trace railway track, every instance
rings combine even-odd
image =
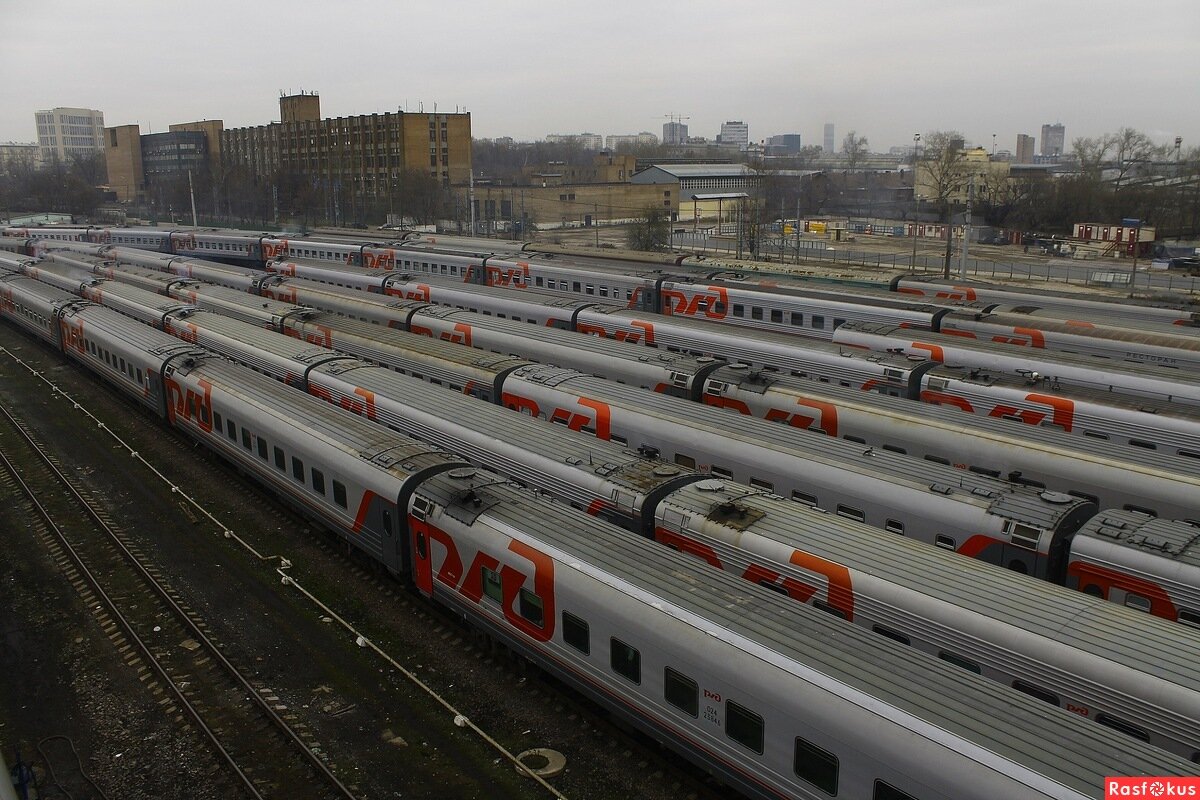
[[[8,410],[0,406],[0,482],[22,495],[27,519],[117,649],[172,720],[191,729],[206,743],[209,756],[224,766],[229,784],[254,799],[312,796],[356,798],[321,754],[319,741],[290,715],[274,693],[229,659],[200,616],[188,606],[88,494],[77,487],[58,462]]]

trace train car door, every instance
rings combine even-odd
[[[430,502],[423,498],[414,498],[410,512],[410,529],[412,569],[412,578],[419,591],[426,596],[431,596],[433,592],[433,585],[431,555],[431,547],[426,516]]]

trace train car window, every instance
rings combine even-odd
[[[973,473],[988,476],[995,478],[1000,477],[1000,471],[998,470],[989,469],[975,465],[972,465],[967,468]]]
[[[264,438],[260,437],[257,440],[257,451],[260,458],[265,461],[268,460],[268,446]]]
[[[1153,450],[1157,450],[1157,446],[1153,442],[1137,439],[1130,439],[1128,443],[1132,446]]]
[[[213,412],[213,431],[219,435],[223,431],[224,427],[222,418],[219,412]]]
[[[1082,434],[1086,437],[1094,438],[1104,440],[1108,440],[1109,436],[1105,433],[1084,429]]]
[[[909,645],[910,641],[909,637],[879,625],[874,625],[872,628],[873,632],[904,645]]]
[[[687,455],[680,453],[676,453],[674,457],[674,463],[678,465],[686,467],[690,469],[695,469],[696,465],[695,459]]]
[[[1100,724],[1145,742],[1150,742],[1149,734],[1144,730],[1131,724],[1115,718],[1102,712],[1097,714],[1095,718],[1096,722]]]
[[[816,507],[818,504],[818,499],[814,496],[794,489],[791,493],[791,499],[809,506]]]
[[[123,358],[119,358],[119,367],[120,371],[125,372],[126,370],[126,363]],[[1132,444],[1132,439],[1131,442]]]
[[[286,470],[286,460],[284,452],[280,447],[277,446],[273,448],[274,461],[276,468],[282,471]]]
[[[866,440],[864,438],[847,434],[843,436],[845,440],[862,444],[866,444]]]
[[[502,602],[503,598],[502,588],[499,573],[485,566],[481,568],[481,576],[483,587],[484,595],[498,602]]]
[[[1151,603],[1149,599],[1143,596],[1132,593],[1127,593],[1125,598],[1124,605],[1133,609],[1147,613],[1151,612]]]
[[[613,671],[634,683],[640,685],[640,652],[636,649],[614,637],[610,639],[610,664]]]
[[[1030,696],[1056,706],[1061,705],[1057,695],[1034,685],[1018,679],[1013,681],[1012,686],[1015,689]]]
[[[1181,609],[1178,614],[1178,622],[1182,624],[1200,628],[1200,612],[1185,609]]]
[[[242,446],[248,451],[252,449],[251,436],[249,430],[243,427],[241,433]]]
[[[588,623],[582,619],[568,612],[561,613],[563,642],[586,655],[590,655],[590,632]]]
[[[535,276],[535,287],[543,287],[544,282],[544,278],[540,276]]]
[[[790,319],[792,326],[803,326],[804,322],[804,316],[802,312],[791,312]]]
[[[738,317],[740,318],[744,316],[744,306],[741,304],[734,304],[733,307],[732,313],[734,317]]]
[[[811,318],[811,327],[814,329],[824,329],[825,323],[823,315],[813,315]]]
[[[236,441],[237,437],[235,422],[231,419],[227,419],[226,422],[227,437],[232,441]]]
[[[342,483],[334,479],[332,482],[334,502],[342,508],[348,508],[346,488]]]
[[[753,487],[765,490],[774,493],[774,487],[772,482],[765,481],[757,478],[751,477],[748,483]]]
[[[1157,517],[1157,513],[1154,511],[1147,508],[1138,506],[1131,504],[1125,504],[1122,509],[1152,517]]]
[[[856,520],[856,521],[865,522],[865,512],[855,508],[839,504],[836,510],[837,515]]]
[[[581,286],[580,282],[572,282],[572,291],[576,293],[580,293],[580,286]]]
[[[895,534],[904,535],[905,527],[903,522],[893,519],[886,519],[884,529]]]
[[[544,626],[544,604],[542,598],[527,589],[521,589],[519,596],[518,610],[521,616],[538,627]]]
[[[938,658],[954,665],[976,674],[981,674],[981,667],[976,663],[956,654],[943,650],[938,653]]]
[[[733,478],[733,473],[729,470],[716,465],[710,465],[710,471],[712,475],[732,480]]]
[[[293,457],[292,460],[292,472],[294,479],[302,483],[303,483],[305,478],[303,462],[299,458]]]
[[[900,447],[892,445],[885,444],[881,446],[883,450],[884,450],[901,454],[906,454],[907,452],[905,448]]]
[[[757,320],[763,320],[763,311],[762,307],[752,306],[751,309],[751,318]]]
[[[845,319],[834,318],[833,325],[833,330],[836,330],[846,323]]]
[[[666,666],[664,673],[664,697],[671,704],[693,717],[698,719],[698,685],[696,681]]]
[[[1177,451],[1177,455],[1189,458],[1200,459],[1200,452],[1194,451],[1193,450],[1179,449]]]
[[[1014,477],[1010,477],[1011,481],[1014,483],[1025,486],[1042,489],[1047,488],[1044,482],[1018,475]]]
[[[950,460],[937,456],[929,454],[924,456],[924,460],[945,465],[951,465]]]
[[[143,374],[141,368],[136,368],[136,379],[138,384],[143,386]]]
[[[837,794],[839,762],[833,754],[798,736],[795,740],[794,771],[798,777],[832,796]]]
[[[873,789],[872,800],[918,800],[915,796],[899,790],[892,786],[880,780],[875,780]]]
[[[936,535],[935,542],[936,546],[951,550],[956,550],[956,543],[954,538],[946,535]]]
[[[821,600],[814,600],[812,604],[816,608],[839,618],[846,619],[846,613],[842,610],[835,607]]]
[[[733,701],[726,701],[726,708],[725,731],[728,737],[758,754],[763,754],[764,738],[764,722],[762,717],[745,707]]]
[[[595,295],[595,289],[592,284],[585,284],[585,294],[590,295]]]
[[[783,314],[782,310],[778,309],[771,309],[770,315],[772,323],[783,323]]]
[[[311,484],[313,489],[318,493],[324,495],[325,493],[325,478],[322,472],[313,467],[311,470]]]

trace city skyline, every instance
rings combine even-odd
[[[103,111],[106,125],[140,124],[144,133],[164,131],[173,123],[222,118],[227,128],[262,125],[278,118],[278,94],[317,90],[327,118],[390,111],[470,111],[475,138],[543,139],[547,134],[592,131],[606,136],[660,130],[671,116],[685,117],[691,135],[714,139],[724,121],[743,120],[752,142],[798,132],[806,145],[820,145],[824,123],[835,123],[838,147],[852,129],[878,153],[911,142],[913,133],[957,129],[974,145],[1013,151],[1020,133],[1039,137],[1042,124],[1064,123],[1067,151],[1074,139],[1134,127],[1164,145],[1181,135],[1185,149],[1200,144],[1200,76],[1184,67],[1200,26],[1194,6],[1173,0],[1152,3],[1145,24],[1130,22],[1128,5],[1109,2],[1011,3],[1003,12],[934,0],[919,0],[905,8],[871,0],[851,18],[799,10],[792,4],[765,2],[748,9],[715,2],[637,4],[616,0],[602,16],[581,14],[584,3],[543,4],[520,0],[488,6],[460,0],[442,4],[349,2],[334,16],[317,4],[264,2],[248,7],[218,0],[202,15],[119,0],[105,6],[53,1],[22,9],[23,27],[46,35],[14,38],[0,58],[12,80],[0,119],[0,141],[35,141],[34,111],[64,105]],[[438,35],[412,35],[427,28],[453,37],[460,51],[451,59]],[[689,43],[703,47],[706,58],[699,66]],[[1114,35],[1111,19],[1122,19],[1123,29]],[[497,35],[516,43],[496,44]]]

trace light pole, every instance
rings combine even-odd
[[[914,209],[912,229],[912,249],[911,266],[915,270],[915,264],[917,245],[917,211],[919,208],[919,202],[920,196],[917,192],[917,183],[919,159],[919,149],[920,133],[915,133],[913,137],[914,143],[913,184],[913,205]]]
[[[1174,141],[1176,153],[1175,163],[1176,162],[1175,176],[1180,186],[1178,206],[1178,224],[1176,237],[1177,241],[1182,241],[1183,235],[1183,226],[1184,213],[1183,206],[1184,195],[1183,188],[1184,184],[1181,167],[1181,150],[1182,136],[1177,136]]]

